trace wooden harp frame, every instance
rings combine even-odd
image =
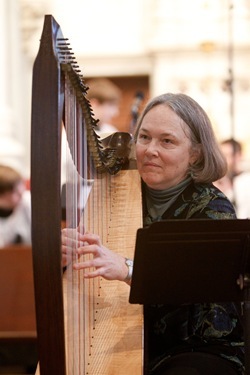
[[[32,240],[34,279],[38,342],[40,375],[52,374],[67,375],[67,363],[65,345],[65,324],[63,296],[64,292],[62,280],[63,274],[61,262],[61,129],[64,116],[64,106],[65,100],[63,76],[63,71],[66,70],[72,82],[76,81],[80,89],[79,97],[87,112],[86,116],[87,136],[90,143],[95,166],[100,172],[104,169],[111,174],[115,174],[123,167],[120,158],[114,158],[114,151],[110,150],[108,157],[93,129],[96,123],[88,106],[81,77],[78,73],[78,67],[75,63],[67,41],[63,36],[59,25],[51,15],[46,15],[38,54],[33,67],[32,100],[31,159],[32,224]],[[141,374],[141,363],[134,372],[125,366],[125,371]],[[123,365],[116,364],[117,368]]]
[[[31,142],[31,175],[32,209],[32,244],[37,325],[40,371],[49,374],[66,374],[65,349],[63,298],[62,284],[58,282],[62,277],[61,257],[60,253],[61,241],[61,199],[60,195],[61,185],[60,176],[61,144],[61,126],[63,114],[63,91],[61,83],[61,75],[60,64],[55,55],[56,36],[61,34],[59,25],[49,16],[45,16],[45,22],[39,52],[34,64],[32,90],[32,119]],[[58,93],[62,93],[61,99]]]

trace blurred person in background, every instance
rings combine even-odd
[[[242,147],[241,143],[233,138],[232,138],[222,141],[221,144],[221,148],[223,153],[226,158],[227,162],[228,170],[227,174],[231,181],[242,172],[241,161],[242,163]]]
[[[119,87],[114,84],[111,80],[104,78],[98,78],[87,81],[86,83],[89,88],[87,94],[89,100],[94,113],[94,117],[99,120],[97,126],[96,133],[102,137],[113,133],[119,131],[115,126],[111,123],[113,118],[119,115],[120,109],[119,109],[122,93]]]
[[[21,174],[18,171],[11,167],[6,165],[0,165],[0,246],[2,247],[14,244],[31,244],[31,203],[30,192],[26,188],[25,180]]]
[[[233,138],[229,138],[221,142],[221,149],[226,159],[228,168],[227,173],[223,178],[215,182],[214,185],[218,187],[231,201],[234,205],[236,210],[237,216],[239,218],[245,219],[250,217],[250,189],[247,187],[250,187],[250,172],[243,170],[242,164],[243,154],[242,150],[242,146],[240,142]]]

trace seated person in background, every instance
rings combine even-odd
[[[103,137],[103,135],[107,136],[119,130],[116,127],[110,123],[113,118],[119,114],[119,106],[121,98],[121,90],[111,81],[107,79],[103,78],[97,78],[87,81],[86,83],[89,88],[87,94],[89,100],[94,113],[94,117],[99,120],[98,125],[96,132]]]
[[[30,192],[26,190],[24,179],[21,174],[10,166],[0,165],[0,245],[1,247],[13,244],[31,244],[31,207]]]

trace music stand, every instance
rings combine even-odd
[[[246,374],[250,374],[250,305],[249,280],[250,267],[248,259],[250,247],[250,221],[246,219],[222,220],[191,220],[167,220],[155,223],[147,228],[142,228],[137,231],[133,275],[129,302],[135,304],[172,304],[214,302],[244,302],[245,365],[246,369]]]

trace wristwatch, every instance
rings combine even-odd
[[[133,267],[133,260],[126,258],[125,259],[125,264],[127,265],[128,269],[128,273],[124,281],[130,281],[132,279]]]

